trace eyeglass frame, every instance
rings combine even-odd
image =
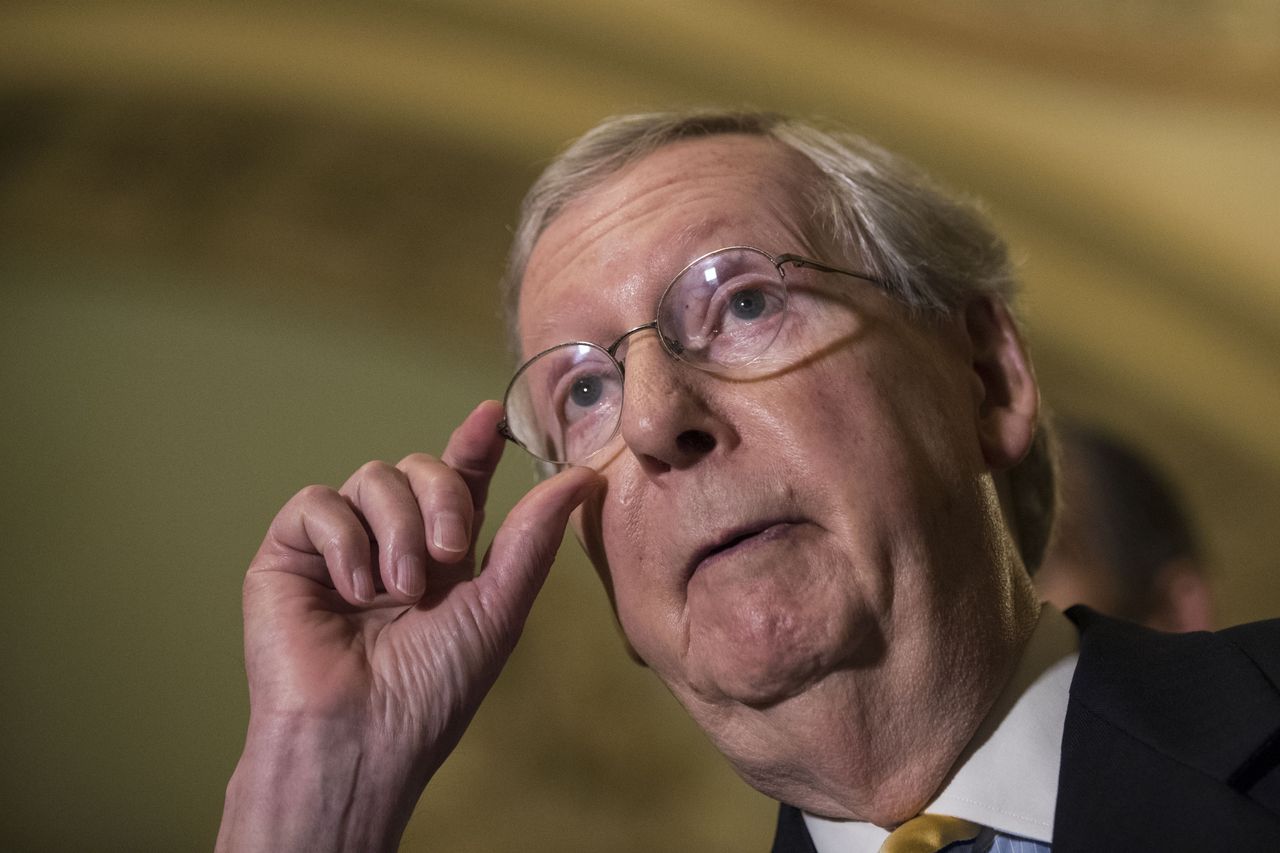
[[[614,430],[601,446],[576,462],[547,460],[533,452],[511,432],[506,415],[506,402],[516,382],[531,364],[554,350],[570,346],[587,346],[603,351],[615,366],[625,386],[625,363],[617,358],[616,353],[621,344],[634,335],[649,329],[654,330],[668,355],[674,360],[715,375],[714,371],[680,357],[685,347],[677,341],[668,338],[659,327],[662,306],[672,288],[690,269],[713,255],[736,250],[746,250],[756,252],[770,261],[777,271],[783,286],[788,287],[783,265],[792,264],[798,269],[811,268],[821,272],[836,273],[869,282],[882,288],[886,286],[882,279],[860,272],[833,265],[795,253],[782,253],[776,256],[756,247],[744,245],[731,245],[704,253],[681,268],[667,285],[657,301],[656,315],[653,320],[627,330],[607,347],[591,341],[571,340],[548,347],[525,360],[512,375],[503,396],[504,415],[496,427],[498,434],[523,450],[540,463],[558,466],[579,464],[604,449],[615,437],[621,424],[621,414]],[[765,348],[772,346],[772,340]]]

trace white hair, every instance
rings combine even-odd
[[[852,133],[828,130],[776,114],[748,111],[697,110],[626,115],[607,119],[571,144],[546,168],[524,198],[502,284],[510,338],[519,352],[515,325],[523,276],[534,244],[563,208],[627,165],[661,147],[680,140],[726,134],[744,134],[774,139],[813,165],[805,190],[811,209],[810,235],[816,244],[842,247],[848,257],[856,257],[887,293],[922,316],[948,316],[978,294],[998,298],[1014,310],[1018,285],[1005,245],[975,203],[944,191],[912,163]],[[1048,421],[1043,415],[1032,448],[1024,459],[1008,471],[1007,507],[1025,566],[1031,571],[1039,564],[1050,535],[1055,503],[1055,461]]]

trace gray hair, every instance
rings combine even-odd
[[[534,244],[564,207],[631,163],[661,147],[680,140],[726,134],[744,134],[775,139],[813,165],[805,196],[812,208],[811,236],[820,244],[852,249],[869,273],[879,279],[886,292],[922,316],[948,316],[976,295],[993,296],[1013,308],[1018,287],[1004,241],[996,234],[976,204],[943,191],[929,177],[908,161],[849,132],[824,130],[777,114],[746,111],[699,110],[628,115],[608,119],[575,141],[548,166],[524,198],[502,285],[510,338],[514,343],[521,282]],[[1006,507],[1025,566],[1032,571],[1039,565],[1050,536],[1055,504],[1055,461],[1047,418],[1042,415],[1032,448],[1023,460],[1007,471]]]

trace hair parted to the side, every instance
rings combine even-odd
[[[895,298],[923,316],[949,314],[977,295],[990,295],[1015,308],[1017,281],[1004,243],[975,204],[942,190],[933,180],[908,161],[852,133],[824,129],[773,113],[750,111],[693,110],[626,115],[607,119],[571,144],[549,165],[524,197],[502,285],[509,337],[519,352],[516,328],[521,282],[534,244],[563,208],[615,173],[662,146],[682,140],[726,134],[742,134],[772,138],[813,164],[811,185],[806,187],[814,219],[807,231],[822,244],[843,248],[847,260],[857,260]],[[1051,533],[1055,502],[1055,460],[1047,417],[1042,415],[1032,448],[1020,463],[1007,471],[1009,511],[1024,564],[1031,572],[1039,565]]]

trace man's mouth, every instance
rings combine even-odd
[[[790,519],[779,519],[755,523],[731,529],[695,553],[689,564],[689,575],[701,570],[723,558],[744,552],[753,547],[785,537],[800,523]]]

